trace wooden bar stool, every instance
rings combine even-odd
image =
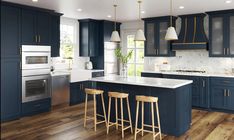
[[[103,95],[104,91],[102,90],[90,89],[86,88],[85,91],[86,95],[85,102],[85,108],[84,123],[84,127],[86,127],[86,121],[89,120],[94,120],[94,129],[96,132],[96,125],[102,123],[106,123],[107,126],[106,117],[106,113],[105,108]],[[87,117],[87,109],[88,95],[93,95],[94,107],[94,117]],[[96,95],[101,95],[102,106],[103,108],[103,114],[105,115],[97,114],[96,109]],[[101,121],[97,122],[97,116],[105,118],[104,119],[104,121]]]
[[[161,130],[160,121],[158,105],[158,99],[157,97],[141,96],[136,96],[137,105],[136,114],[135,132],[135,137],[134,139],[136,140],[137,133],[142,132],[142,136],[144,135],[144,131],[145,132],[153,133],[153,140],[159,135],[160,136],[160,140],[162,139],[161,134]],[[144,103],[146,102],[151,103],[152,122],[152,125],[148,125],[144,124]],[[139,106],[140,101],[142,104],[142,128],[140,129],[137,127],[138,123]],[[154,121],[154,102],[156,106],[157,119],[158,125],[159,126],[155,126]],[[145,131],[144,127],[148,127],[152,128],[152,131],[146,130]],[[157,134],[156,132],[155,134],[155,128],[159,129],[158,130]]]
[[[109,128],[110,126],[114,126],[115,125],[117,130],[118,130],[118,126],[121,126],[122,136],[123,139],[124,137],[124,131],[130,128],[131,128],[131,133],[133,133],[131,117],[130,108],[129,103],[128,94],[124,93],[114,92],[109,92],[108,96],[109,96],[108,116],[107,129],[107,135],[109,132]],[[116,117],[115,115],[116,119],[116,122],[114,123],[110,122],[110,118],[111,100],[113,98],[115,98],[115,105]],[[129,120],[124,120],[123,115],[123,99],[126,99],[127,103],[127,107],[128,111]],[[120,99],[121,115],[121,119],[118,118],[118,99]],[[130,125],[124,128],[124,122],[126,122],[130,124]],[[118,121],[121,121],[121,124],[118,123]]]

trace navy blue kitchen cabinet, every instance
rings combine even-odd
[[[152,73],[142,72],[141,75],[141,77],[147,77],[158,78],[162,78],[164,76],[160,73]]]
[[[211,91],[210,96],[211,94],[211,108],[224,110],[228,110],[233,111],[234,109],[234,79],[232,78],[211,78]]]
[[[21,111],[21,78],[20,61],[19,59],[11,58],[13,59],[7,58],[9,59],[1,59],[1,121],[6,121],[16,119],[20,117]]]
[[[51,56],[54,57],[59,57],[60,55],[60,16],[63,14],[56,13],[52,15],[51,16]]]
[[[51,18],[50,13],[39,11],[28,9],[22,9],[22,15],[21,13],[22,23],[22,44],[25,45],[50,45],[51,43]]]
[[[85,57],[91,57],[98,56],[99,52],[98,53],[99,49],[99,21],[91,19],[85,19],[81,20],[77,20],[79,21],[79,45],[80,50],[79,55]]]
[[[20,41],[21,27],[20,29],[21,24],[21,20],[20,15],[21,9],[13,6],[9,6],[5,4],[2,4],[1,7],[1,59],[4,58],[20,58]]]
[[[45,98],[47,99],[36,100],[38,101],[33,101],[25,103],[22,104],[22,116],[29,116],[39,114],[37,113],[47,112],[51,110],[51,98]]]
[[[171,42],[165,40],[165,37],[167,29],[170,25],[170,17],[168,16],[164,17],[162,17],[148,18],[142,19],[144,20],[145,30],[146,41],[145,42],[145,56],[154,57],[162,57],[175,56],[175,52],[171,50]],[[175,21],[176,19],[177,18],[173,17],[172,22],[173,25],[175,25]]]
[[[85,88],[95,88],[95,84],[94,82],[86,81],[82,81],[84,82],[80,82],[70,83],[70,105],[74,105],[85,102]],[[90,95],[88,99],[91,100],[92,98]]]
[[[21,75],[20,52],[20,37],[21,31],[20,27],[21,23],[20,16],[21,9],[17,7],[9,5],[5,3],[1,3],[1,121],[6,121],[16,119],[20,117],[21,111]]]
[[[207,13],[209,16],[209,43],[210,47],[209,54],[210,57],[233,57],[234,55],[234,32],[233,34],[234,28],[234,10],[223,10],[225,11],[221,11],[207,12]]]

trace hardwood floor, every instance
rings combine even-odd
[[[87,122],[87,126],[86,130],[83,126],[84,108],[84,104],[80,104],[72,107],[66,106],[58,107],[54,108],[52,112],[45,113],[30,117],[26,117],[19,120],[9,122],[1,124],[1,139],[8,140],[117,140],[121,139],[121,132],[116,130],[113,126],[110,130],[109,135],[106,135],[106,129],[104,124],[97,125],[97,130],[96,134],[93,130],[93,123],[89,121]],[[190,130],[180,137],[176,137],[163,135],[163,140],[234,140],[234,114],[229,114],[217,112],[211,112],[196,110],[192,110],[192,125]],[[134,136],[130,131],[126,131],[124,140],[133,140]],[[145,136],[143,137],[139,135],[138,138],[140,140],[147,140],[152,139],[152,134],[145,133]],[[89,103],[89,110],[88,114],[92,114],[93,110],[91,101]]]

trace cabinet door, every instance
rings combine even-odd
[[[84,101],[84,93],[82,89],[82,82],[79,82],[75,83],[71,83],[70,86],[70,105],[73,105],[81,103]]]
[[[51,25],[51,56],[54,57],[59,57],[60,55],[60,16],[52,16]]]
[[[85,56],[85,57],[89,56],[89,42],[88,44],[89,40],[89,23],[87,22],[80,22],[79,27],[80,25],[79,29],[80,29],[79,33],[80,32],[79,38],[80,42],[79,40],[80,44],[79,45],[79,51],[80,49],[79,54],[81,56]]]
[[[234,110],[234,88],[229,88],[228,91],[229,89],[228,93],[229,92],[227,96],[226,95],[227,101],[227,109],[230,110]]]
[[[159,25],[159,39],[158,37],[159,41],[159,51],[158,55],[163,56],[167,56],[169,53],[169,42],[165,40],[165,38],[168,26],[168,22],[160,22]]]
[[[230,31],[229,29],[230,35],[229,42],[230,48],[230,52],[229,50],[230,55],[234,56],[234,16],[231,16],[230,19]]]
[[[201,79],[200,77],[200,101],[199,106],[202,107],[209,108],[209,79],[207,78],[202,77]]]
[[[36,12],[32,10],[28,10],[22,9],[21,22],[22,29],[21,27],[22,33],[22,45],[36,45],[38,40],[36,34],[36,17],[37,13]]]
[[[225,88],[220,86],[213,86],[211,89],[211,94],[210,92],[211,96],[211,108],[222,109],[226,109],[227,104],[226,103]]]
[[[155,42],[156,44],[155,39],[155,30],[156,26],[155,23],[150,23],[152,22],[147,23],[146,21],[145,26],[146,41],[145,44],[145,56],[154,56],[156,55],[156,51],[155,44],[156,46]]]
[[[20,63],[19,59],[1,59],[1,117],[2,121],[14,119],[16,119],[20,117],[21,109],[21,76]]]
[[[94,21],[93,21],[89,23],[89,51],[88,49],[89,53],[88,51],[90,57],[98,56],[98,52],[99,40],[99,30],[98,30],[99,28],[98,23]]]
[[[37,28],[38,44],[41,45],[50,45],[51,42],[50,37],[50,30],[51,32],[50,23],[50,15],[48,13],[44,12],[38,12],[37,15]]]
[[[224,41],[224,31],[223,33],[224,27],[224,18],[222,17],[212,17],[210,22],[211,28],[210,38],[211,44],[210,42],[211,46],[211,50],[210,48],[211,54],[213,56],[223,56],[225,54]]]
[[[18,8],[13,7],[9,6],[1,6],[1,59],[4,58],[12,58],[12,57],[16,58],[20,58],[20,51],[19,53],[20,47],[20,24],[21,26],[20,19],[20,9]]]

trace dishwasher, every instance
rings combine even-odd
[[[52,73],[52,85],[51,83],[52,87],[51,89],[52,91],[52,106],[54,106],[64,104],[69,104],[70,100],[70,75],[53,75]]]

